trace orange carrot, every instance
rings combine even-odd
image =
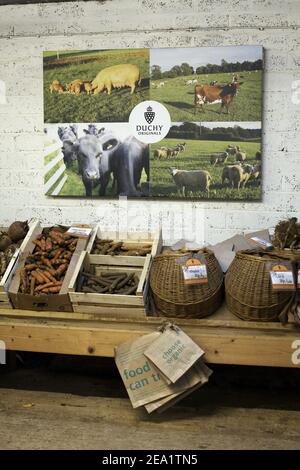
[[[46,242],[45,238],[42,238],[40,241],[42,249],[42,251],[44,251],[45,253],[46,249]]]
[[[44,265],[51,269],[52,269],[52,265],[49,259],[45,258],[45,256],[41,256],[41,260]]]
[[[61,286],[54,286],[52,287],[46,288],[41,291],[41,293],[47,294],[52,293],[59,293],[61,288]]]
[[[49,282],[49,281],[48,277],[44,275],[43,270],[42,272],[39,268],[36,272],[43,278],[45,283]]]
[[[59,248],[56,253],[52,261],[52,263],[56,261],[64,251],[63,248]]]
[[[49,234],[50,238],[57,243],[60,244],[65,241],[64,240],[63,236],[60,232],[54,231],[52,230]]]
[[[57,270],[56,271],[56,276],[60,277],[60,276],[64,274],[64,273],[67,269],[68,268],[68,264],[64,263],[66,264],[61,264]]]
[[[31,274],[32,278],[33,276],[39,284],[43,284],[45,282],[43,278],[43,277],[40,276],[38,272],[37,274],[37,271],[32,271]]]
[[[34,240],[33,241],[32,243],[39,247],[43,252],[43,250],[41,240],[36,240],[38,239]]]
[[[46,270],[44,271],[43,272],[44,276],[46,276],[49,280],[51,282],[57,282],[56,278],[47,270]]]
[[[54,283],[53,282],[49,282],[47,283],[41,284],[35,288],[35,292],[38,292],[50,287],[53,287],[54,285]]]
[[[52,250],[52,241],[50,237],[47,237],[46,240],[46,251],[49,252]]]
[[[25,265],[25,270],[27,271],[31,271],[38,268],[38,265],[33,263],[31,264],[29,264]]]

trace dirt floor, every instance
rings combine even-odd
[[[289,370],[242,367],[213,367],[214,373],[209,384],[161,415],[150,416],[142,410],[133,410],[124,390],[113,361],[94,358],[29,354],[20,354],[15,371],[1,365],[0,372],[0,449],[155,449],[300,449],[300,403],[299,398],[300,370]]]

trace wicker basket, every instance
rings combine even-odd
[[[270,261],[287,259],[275,251],[268,252],[253,250],[238,252],[225,277],[225,289],[227,306],[231,312],[240,318],[245,320],[262,321],[272,321],[277,320],[279,315],[287,304],[292,295],[291,292],[276,291],[272,288],[269,270],[269,266]]]
[[[223,299],[223,274],[217,260],[212,252],[206,249],[198,251],[205,257],[207,267],[208,279],[209,283],[190,285],[185,285],[181,266],[177,261],[183,254],[174,253],[158,255],[154,258],[150,274],[150,286],[155,307],[157,312],[169,317],[192,318],[201,318],[209,315],[215,312],[221,304]]]

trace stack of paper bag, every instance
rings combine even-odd
[[[144,406],[146,410],[150,413],[156,410],[160,412],[172,405],[206,383],[212,372],[201,359],[204,353],[180,328],[166,327],[163,332],[155,332],[141,337],[135,340],[121,344],[115,351],[115,358],[117,366],[131,401],[133,408]]]

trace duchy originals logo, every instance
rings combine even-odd
[[[144,112],[144,116],[147,123],[150,124],[152,123],[155,117],[155,113],[150,105],[149,107],[148,105],[146,112]]]
[[[171,125],[171,120],[169,112],[163,104],[153,100],[147,100],[149,101],[144,101],[135,106],[131,112],[129,119],[129,124],[131,129],[132,135],[142,142],[149,144],[158,142],[164,138],[169,132]]]

